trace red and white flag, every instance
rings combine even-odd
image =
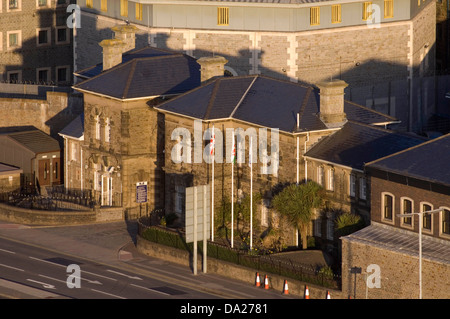
[[[210,155],[213,155],[214,153],[215,145],[215,141],[214,126],[212,128],[210,143]]]

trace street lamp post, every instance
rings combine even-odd
[[[423,219],[423,215],[426,214],[433,214],[442,211],[442,207],[441,209],[438,209],[421,212],[417,212],[405,214],[397,214],[398,217],[413,217],[414,215],[418,215],[419,217],[419,299],[422,299],[422,235]]]

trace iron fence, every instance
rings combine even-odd
[[[279,257],[273,254],[260,255],[246,250],[233,248],[221,243],[208,241],[207,246],[207,253],[208,257],[230,262],[238,265],[253,269],[260,272],[264,271],[270,273],[330,288],[340,289],[341,283],[341,276],[330,271],[324,271],[316,265],[301,264],[287,257]],[[185,232],[181,229],[172,229],[160,226],[153,226],[146,223],[150,220],[147,218],[138,220],[138,232],[141,237],[147,240],[160,244],[192,252],[194,244],[185,242]],[[199,253],[202,254],[202,245],[198,245]]]

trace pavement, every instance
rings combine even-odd
[[[136,250],[135,243],[137,231],[137,222],[127,221],[70,226],[33,226],[14,224],[0,221],[0,236],[21,242],[42,247],[71,256],[75,256],[94,261],[100,264],[108,264],[143,275],[162,280],[170,284],[193,289],[197,289],[211,294],[213,298],[240,299],[298,299],[300,296],[283,295],[281,291],[271,289],[267,290],[255,287],[241,281],[223,277],[219,275],[200,272],[195,276],[190,268],[141,254]],[[15,298],[51,298],[52,296],[33,295],[31,291],[24,291],[20,295],[20,289],[14,289],[10,284],[0,281],[0,285],[16,292]]]

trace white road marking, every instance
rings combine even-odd
[[[133,284],[130,285],[133,286],[143,289],[158,293],[163,294],[165,295],[170,296],[170,294],[160,291],[154,289],[141,286]]]
[[[106,270],[109,272],[116,273],[116,274],[127,277],[131,279],[142,280],[142,278],[135,276],[131,276],[115,271],[108,269]]]
[[[100,293],[111,296],[122,299],[126,299],[127,298],[123,297],[112,294],[101,291],[95,289],[91,289],[92,291]]]
[[[0,266],[1,266],[13,269],[20,271],[25,271],[22,269],[11,266],[6,265],[4,264],[0,264]]]
[[[27,281],[28,281],[40,284],[45,288],[50,289],[56,289],[55,286],[51,285],[50,284],[37,281],[31,279],[27,279]]]
[[[15,252],[3,249],[0,249],[0,251],[6,252],[12,254],[17,254]]]

